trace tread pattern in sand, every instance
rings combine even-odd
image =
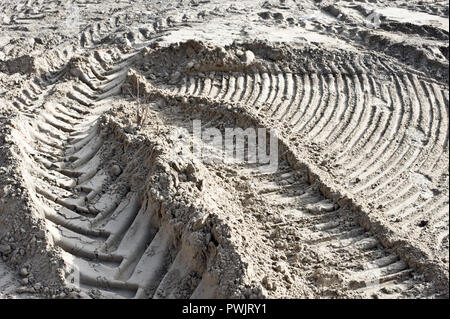
[[[127,67],[133,60],[133,54],[124,55],[115,49],[110,55],[123,56],[111,68],[103,69],[105,61],[100,59],[104,56],[112,57],[105,52],[92,54],[92,59],[98,60],[80,74],[81,82],[47,92],[45,86],[40,88],[30,84],[34,89],[31,99],[37,103],[42,103],[38,96],[46,93],[50,95],[42,108],[35,110],[31,128],[27,123],[19,130],[28,143],[24,145],[29,171],[25,173],[31,175],[38,202],[47,220],[47,225],[57,246],[63,249],[66,261],[73,266],[74,273],[70,275],[68,281],[79,275],[80,288],[99,289],[101,297],[169,297],[177,294],[174,287],[179,269],[189,271],[188,267],[178,267],[184,260],[173,251],[171,233],[156,226],[138,194],[129,189],[129,181],[120,174],[116,176],[102,166],[102,152],[109,147],[99,133],[97,118],[109,108],[108,97],[117,93],[126,75]],[[33,110],[33,103],[18,102],[24,109]],[[53,98],[54,93],[57,97],[61,91],[67,93],[61,98]]]
[[[299,182],[296,176],[296,171],[287,166],[276,174],[260,176],[258,179],[259,191],[273,210],[280,211],[287,219],[276,227],[286,227],[299,226],[295,232],[288,231],[287,236],[299,237],[299,243],[306,244],[311,250],[328,257],[321,262],[320,267],[329,271],[334,269],[336,276],[324,274],[314,274],[313,278],[323,287],[342,285],[342,291],[348,291],[357,296],[365,296],[369,297],[373,295],[383,296],[386,291],[399,296],[420,285],[421,281],[410,267],[392,251],[383,247],[373,234],[367,231],[356,222],[348,218],[348,213],[323,195],[311,185]],[[339,261],[340,266],[336,267],[335,261]],[[296,248],[292,248],[293,253]]]
[[[97,288],[100,297],[179,297],[174,281],[181,280],[188,268],[183,266],[186,261],[171,245],[170,232],[156,227],[137,193],[130,190],[127,180],[111,173],[102,163],[102,155],[109,148],[96,123],[99,116],[108,109],[108,98],[117,94],[125,78],[128,66],[133,63],[133,55],[124,56],[117,50],[108,54],[99,50],[91,55],[91,64],[76,69],[80,83],[59,84],[49,92],[47,87],[31,84],[30,103],[18,102],[22,109],[33,113],[33,125],[25,124],[19,131],[25,135],[24,153],[30,168],[25,174],[31,175],[38,200],[47,220],[47,225],[57,246],[63,249],[66,261],[79,271],[80,287],[87,292]],[[375,237],[353,222],[346,220],[338,207],[310,185],[294,178],[295,172],[288,166],[274,175],[252,175],[259,192],[273,209],[281,209],[295,223],[301,225],[301,241],[313,250],[323,251],[339,260],[345,260],[341,270],[350,286],[344,289],[355,289],[355,293],[372,293],[388,289],[399,294],[419,285],[410,268],[393,252],[384,248]],[[203,92],[228,100],[247,99],[253,105],[261,104],[257,112],[265,112],[282,119],[295,119],[295,103],[306,105],[305,98],[318,108],[324,103],[308,85],[322,88],[321,93],[334,85],[350,85],[351,79],[338,78],[333,85],[331,75],[327,82],[323,76],[315,75],[301,77],[291,74],[265,72],[248,75],[222,77],[217,85],[212,78],[205,84],[194,78],[187,78],[186,83],[174,94],[199,94]],[[317,134],[320,130],[309,122],[324,122],[323,126],[330,122],[313,118],[317,111],[305,110],[309,117],[309,121],[296,120],[294,127],[301,132],[303,127],[311,126],[310,134]],[[110,68],[104,68],[106,56],[122,56]],[[42,108],[36,108],[35,103],[42,104],[39,95],[49,94]],[[281,92],[297,93],[289,100],[283,100]],[[248,92],[245,88],[258,81],[262,83]],[[355,131],[359,121],[348,119]],[[65,96],[55,99],[52,95],[59,96],[59,92],[66,92]],[[240,167],[239,171],[248,171],[251,167]],[[57,83],[57,77],[52,77],[50,83]],[[349,131],[348,127],[341,127],[341,132]],[[325,101],[338,104],[334,98]],[[269,90],[276,85],[281,90]],[[352,107],[357,108],[356,100]]]
[[[297,74],[282,70],[278,66],[269,65],[254,72],[241,73],[233,72],[217,72],[200,76],[195,73],[184,78],[180,85],[171,87],[173,93],[208,97],[218,100],[239,103],[251,112],[272,120],[273,125],[286,132],[288,138],[294,137],[299,140],[320,145],[321,149],[328,154],[334,173],[338,173],[340,182],[351,194],[365,198],[385,216],[406,230],[415,229],[419,231],[409,234],[419,240],[421,221],[425,220],[432,230],[431,237],[441,255],[448,249],[448,192],[435,189],[431,185],[448,184],[448,155],[449,150],[448,131],[449,102],[447,89],[435,82],[414,74],[393,72],[385,81],[380,81],[369,72],[319,74],[321,73]],[[350,69],[367,70],[363,64],[349,65]],[[389,65],[381,64],[388,71]]]

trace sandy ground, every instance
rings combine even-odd
[[[218,1],[214,0],[196,1],[5,1],[0,6],[0,298],[448,298],[449,266],[449,173],[448,1]],[[209,136],[226,134],[228,128],[265,128],[278,134],[265,142],[276,145],[276,169],[265,173],[252,159],[249,142],[241,145],[246,161],[237,161]],[[194,120],[201,121],[204,137],[195,135]],[[221,161],[207,160],[192,149],[199,149]]]
[[[15,294],[16,293],[15,289],[20,285],[19,280],[15,277],[19,277],[14,272],[7,268],[7,266],[2,263],[1,265],[0,263],[0,288],[1,286],[0,298],[4,299],[6,298],[10,298],[11,294]]]

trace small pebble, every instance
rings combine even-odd
[[[111,168],[112,175],[113,173],[116,176],[118,176],[122,171],[120,167],[121,166],[115,165],[114,164]]]
[[[24,277],[28,276],[29,274],[28,270],[26,269],[28,268],[23,267],[25,268],[20,269],[20,275]]]

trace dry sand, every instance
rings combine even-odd
[[[448,298],[449,266],[449,169],[448,1],[213,1],[32,1],[3,1],[0,9],[0,298]],[[197,157],[177,156],[185,145],[178,139],[182,128],[191,133],[193,120],[201,120],[205,128],[266,128],[277,131],[279,163],[276,172],[264,173],[248,161],[212,163]],[[214,146],[194,136],[192,144],[214,150]]]

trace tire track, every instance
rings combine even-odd
[[[432,187],[444,180],[448,183],[448,163],[443,160],[448,150],[448,93],[438,84],[408,72],[400,73],[380,62],[382,68],[389,71],[391,77],[382,83],[378,81],[372,67],[361,60],[349,61],[345,71],[334,65],[331,72],[300,72],[266,61],[244,70],[188,72],[180,76],[182,82],[161,84],[150,76],[145,84],[153,88],[149,95],[159,94],[167,100],[200,99],[207,97],[206,104],[244,105],[243,109],[257,119],[271,119],[287,138],[302,137],[302,145],[318,144],[334,168],[340,167],[338,183],[357,198],[366,199],[383,214],[399,220],[401,228],[430,226],[426,238],[438,242],[439,255],[448,244],[448,191]],[[191,277],[194,270],[185,251],[173,245],[176,235],[157,222],[143,198],[130,187],[131,168],[107,167],[105,158],[114,152],[109,138],[101,132],[99,120],[122,91],[130,67],[145,64],[145,53],[128,53],[115,49],[107,51],[98,48],[85,58],[72,58],[72,51],[55,51],[56,60],[67,62],[50,65],[51,71],[40,80],[27,83],[15,100],[16,107],[29,121],[19,125],[18,131],[26,142],[21,145],[30,169],[23,173],[33,181],[32,185],[55,244],[62,249],[65,261],[79,273],[79,287],[88,292],[98,288],[102,297],[151,297],[160,298],[195,295],[200,281],[195,281],[186,292],[178,284]],[[321,273],[311,273],[311,280],[325,290],[331,286],[350,295],[366,294],[385,295],[387,290],[408,297],[413,286],[424,288],[427,284],[394,249],[388,249],[379,241],[379,235],[361,227],[360,221],[353,220],[347,207],[341,207],[304,179],[297,178],[297,172],[284,160],[283,169],[272,175],[249,174],[247,185],[261,185],[255,191],[270,210],[278,212],[288,220],[274,225],[279,229],[296,236],[310,250],[329,256],[324,265],[335,271],[333,276]],[[115,17],[109,26],[100,24],[89,27],[79,39],[83,48],[96,48],[103,43],[104,33],[121,24]],[[161,111],[165,124],[187,126],[191,114],[177,119]],[[230,168],[240,177],[253,170],[251,165],[220,167],[224,176]],[[268,235],[267,240],[275,248],[288,242],[283,235],[273,238]],[[202,118],[220,127],[220,122],[205,110]],[[341,266],[333,264],[332,260],[345,261]],[[129,36],[136,44],[141,36]],[[421,233],[409,236],[421,240]],[[431,193],[433,200],[424,196]]]
[[[438,247],[447,247],[445,232],[448,228],[448,213],[445,208],[448,191],[441,186],[448,177],[448,165],[444,159],[448,152],[448,102],[447,93],[439,83],[415,73],[399,72],[386,61],[379,60],[377,67],[389,76],[385,81],[378,80],[374,73],[374,65],[367,65],[362,57],[347,65],[345,70],[338,66],[330,66],[333,72],[324,74],[311,72],[297,73],[265,61],[257,68],[264,71],[257,72],[250,68],[243,73],[229,72],[220,72],[232,85],[227,86],[223,95],[193,94],[198,97],[207,96],[214,100],[235,102],[259,118],[272,118],[276,126],[289,138],[299,135],[304,145],[318,144],[325,154],[326,162],[331,161],[327,167],[334,167],[341,179],[336,183],[343,186],[354,196],[365,199],[372,207],[379,207],[378,216],[389,216],[400,224],[392,226],[403,234],[420,242],[427,236],[427,242],[439,242]],[[427,205],[421,206],[422,200],[427,202],[430,195],[439,202],[433,210]],[[429,245],[427,249],[432,255],[445,257],[445,252]],[[243,77],[254,78],[252,85],[241,86],[234,83],[243,82]],[[419,227],[415,233],[405,233],[407,227]],[[234,96],[251,97],[239,101]],[[287,101],[282,98],[287,94],[291,97]],[[403,218],[405,213],[414,217]],[[426,225],[425,233],[420,225]]]
[[[407,296],[411,291],[412,287],[424,287],[425,283],[394,251],[384,248],[374,234],[361,227],[357,221],[351,218],[347,208],[341,207],[326,197],[312,185],[304,181],[304,177],[283,160],[277,172],[273,174],[260,174],[253,164],[235,164],[231,161],[225,161],[225,165],[210,168],[225,172],[233,171],[237,178],[245,180],[247,185],[253,185],[251,191],[255,191],[261,197],[264,207],[277,212],[284,217],[284,221],[275,223],[276,232],[282,233],[293,225],[297,226],[291,235],[299,237],[299,241],[314,251],[321,251],[324,255],[333,257],[323,265],[324,269],[334,269],[332,260],[346,260],[337,272],[337,278],[328,278],[326,274],[320,274],[312,273],[312,280],[324,289],[328,286],[338,287],[349,295],[358,296],[365,295],[369,296],[376,295],[386,296],[393,293],[399,296]],[[180,127],[189,127],[189,119],[196,114],[202,114],[202,120],[207,122],[213,127],[221,127],[224,120],[222,116],[218,115],[211,109],[210,113],[206,113],[202,106],[202,101],[200,96],[200,100],[191,102],[183,109],[177,109],[169,108],[165,111],[161,111],[165,122]],[[287,238],[265,232],[267,239],[276,247],[281,248]],[[169,103],[179,100],[182,96],[175,94],[169,95],[156,89],[155,94],[165,97]],[[262,207],[256,206],[257,211],[263,211]],[[188,117],[182,118],[185,113],[192,114]],[[209,109],[210,105],[203,106]],[[246,195],[238,195],[242,198]]]
[[[19,130],[26,142],[22,145],[29,170],[23,174],[32,180],[35,197],[47,220],[47,225],[56,246],[62,248],[64,258],[75,273],[68,277],[68,284],[76,275],[80,288],[91,294],[94,287],[104,297],[147,297],[168,295],[174,297],[178,292],[171,285],[180,260],[179,253],[172,246],[173,237],[156,225],[139,195],[130,189],[128,176],[123,172],[110,172],[104,165],[104,156],[111,152],[109,144],[100,133],[98,122],[99,116],[110,108],[108,99],[120,92],[128,68],[134,59],[134,55],[128,55],[115,51],[112,55],[121,55],[109,69],[103,67],[107,62],[99,52],[90,55],[91,65],[74,65],[50,81],[40,83],[43,90],[31,87],[42,95],[47,94],[45,104],[41,105],[43,99],[30,94],[29,89],[24,94],[36,103],[21,103],[23,111],[32,114],[30,122],[22,125]],[[75,74],[80,83],[67,85],[58,80],[65,74]],[[144,271],[149,267],[155,271]]]

